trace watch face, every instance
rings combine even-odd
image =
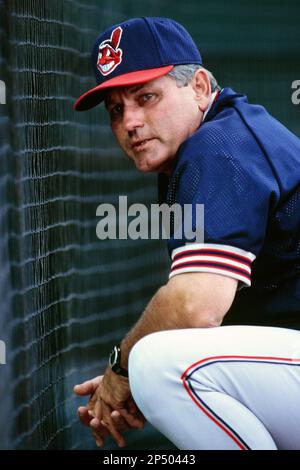
[[[109,358],[109,365],[113,371],[117,374],[121,375],[128,378],[128,371],[120,366],[121,356],[120,346],[116,345],[111,352]]]
[[[118,355],[118,351],[116,346],[115,346],[112,351],[109,358],[109,363],[111,367],[116,363]]]

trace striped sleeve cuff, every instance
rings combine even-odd
[[[215,244],[190,244],[173,250],[172,255],[172,260],[171,271],[169,277],[170,278],[177,274],[192,272],[206,272],[219,274],[231,277],[238,280],[243,284],[239,288],[247,286],[251,286],[251,265],[256,256],[250,252],[231,246]]]

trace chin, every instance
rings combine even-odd
[[[135,162],[136,168],[140,171],[145,173],[150,172],[160,172],[164,170],[170,163],[170,159],[168,158],[164,158],[163,156],[159,159],[157,155],[152,157],[154,158],[149,157],[139,158],[135,159]]]
[[[156,171],[151,165],[150,167],[147,165],[142,165],[136,164],[136,167],[138,171],[145,173]]]
[[[144,163],[136,162],[136,168],[140,171],[144,173],[153,172],[159,172],[163,165],[156,162],[152,162],[148,163],[146,162]]]

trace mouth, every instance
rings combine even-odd
[[[147,139],[141,140],[134,142],[131,146],[134,151],[144,151],[142,150],[146,149],[150,142],[154,140],[152,137],[151,139]]]
[[[106,73],[107,72],[114,66],[114,61],[112,61],[107,64],[100,64],[101,70]]]

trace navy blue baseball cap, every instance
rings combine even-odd
[[[91,89],[78,98],[74,105],[74,109],[81,111],[89,109],[99,104],[104,98],[105,90],[112,87],[125,86],[144,83],[167,74],[175,65],[186,64],[202,64],[200,52],[190,35],[183,26],[171,19],[155,17],[142,17],[128,20],[111,27],[98,37],[92,49],[92,64],[96,76],[97,86]]]

